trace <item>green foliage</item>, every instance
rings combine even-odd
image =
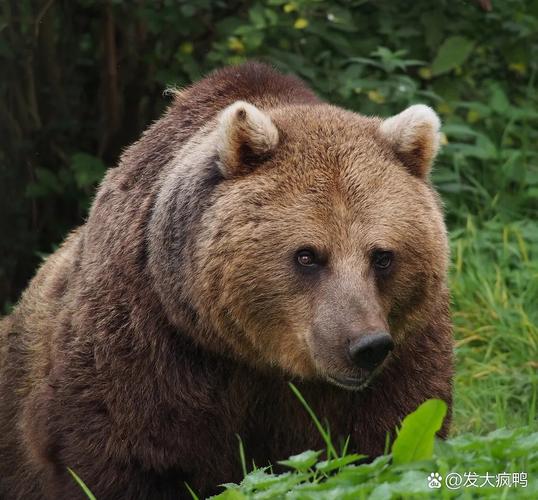
[[[467,498],[471,495],[490,498],[501,498],[509,493],[520,498],[535,498],[538,493],[538,483],[531,478],[538,472],[538,432],[530,433],[528,428],[500,429],[482,437],[466,434],[445,442],[437,442],[433,453],[433,441],[435,433],[440,427],[446,411],[446,404],[438,400],[429,400],[405,418],[390,455],[381,456],[370,463],[355,464],[362,457],[354,455],[345,455],[335,460],[319,461],[320,452],[308,451],[279,463],[290,468],[291,472],[274,473],[271,467],[258,468],[245,475],[240,484],[225,484],[225,491],[212,498],[219,499],[273,499],[277,498],[296,499],[348,499],[367,498],[371,499],[414,498],[435,492],[429,486],[428,476],[435,472],[446,479],[448,474],[458,474],[463,479],[466,474],[475,474],[480,478],[476,485],[451,489],[441,480],[443,498]],[[493,477],[500,473],[527,472],[527,486],[497,486],[494,478],[484,485],[486,474]],[[326,468],[327,462],[337,462],[334,467]]]
[[[69,2],[41,2],[37,0],[7,1],[0,10],[0,61],[5,75],[0,82],[0,118],[2,141],[0,169],[2,228],[0,275],[0,302],[14,301],[39,262],[38,253],[49,253],[72,227],[84,219],[94,189],[106,166],[115,165],[122,149],[139,136],[148,123],[159,115],[168,102],[161,94],[166,87],[186,85],[214,68],[256,57],[303,77],[316,91],[334,103],[369,114],[389,115],[416,101],[431,103],[442,116],[449,142],[434,177],[445,198],[452,228],[462,224],[468,214],[536,217],[538,197],[536,75],[538,57],[538,1],[515,0],[497,2],[489,14],[478,9],[475,2],[459,0],[422,1],[403,3],[386,0],[245,0],[221,1],[162,0],[158,2],[81,0]]]
[[[526,425],[536,426],[536,395],[538,391],[537,357],[538,335],[538,264],[536,257],[538,239],[538,228],[534,221],[525,219],[504,223],[500,214],[486,221],[470,215],[463,227],[452,231],[452,251],[454,264],[452,274],[453,316],[457,341],[456,348],[457,361],[455,413],[455,432],[470,431],[481,432],[503,426]]]
[[[300,472],[306,471],[312,467],[318,460],[318,456],[322,453],[319,451],[308,450],[302,453],[291,457],[287,460],[283,460],[279,462],[280,464],[296,470]]]
[[[425,402],[411,414],[406,417],[403,421],[397,437],[392,447],[392,454],[393,462],[397,465],[401,465],[431,458],[433,452],[434,440],[436,434],[440,429],[443,423],[447,410],[447,406],[445,402],[437,399],[432,399]]]
[[[447,38],[440,47],[431,65],[431,72],[432,76],[437,76],[448,72],[455,69],[466,61],[470,54],[473,48],[473,42],[466,38],[461,36],[452,36]]]

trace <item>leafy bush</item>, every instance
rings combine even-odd
[[[330,430],[323,428],[297,389],[290,384],[292,389],[313,418],[327,445],[325,452],[326,459],[319,459],[323,452],[309,450],[278,463],[292,470],[281,473],[274,473],[271,466],[258,468],[254,465],[252,471],[248,473],[244,449],[241,454],[245,476],[240,484],[224,484],[225,491],[213,498],[221,500],[264,499],[355,499],[359,498],[380,499],[421,497],[438,489],[442,490],[443,498],[469,498],[473,496],[496,498],[509,494],[522,498],[535,498],[538,493],[538,483],[532,479],[538,471],[538,432],[533,432],[527,427],[511,429],[501,428],[483,437],[469,434],[464,434],[444,442],[436,440],[434,449],[435,434],[441,427],[447,408],[443,401],[434,399],[426,401],[404,419],[389,454],[382,455],[369,463],[364,463],[364,455],[347,453],[347,444],[339,455],[330,439]],[[435,479],[439,482],[435,486],[431,479]]]
[[[245,476],[240,485],[226,484],[226,491],[213,498],[221,500],[264,499],[354,499],[424,498],[437,492],[429,486],[430,474],[439,474],[442,484],[438,494],[444,498],[470,498],[477,497],[496,498],[512,497],[534,499],[538,494],[537,482],[533,479],[538,472],[538,432],[530,434],[527,428],[511,429],[500,429],[482,437],[468,434],[442,442],[437,442],[434,454],[423,460],[392,465],[390,455],[381,456],[371,463],[359,465],[353,463],[345,456],[332,462],[318,461],[318,452],[305,452],[284,462],[292,471],[278,474],[271,473],[270,469],[256,469]],[[527,473],[519,485],[512,484],[513,473],[517,474],[523,471]],[[510,478],[510,484],[502,487],[497,485],[499,475]],[[454,489],[447,488],[447,477],[450,483]]]
[[[489,217],[500,214],[505,218],[536,217],[538,195],[536,76],[538,56],[538,1],[510,0],[496,3],[489,14],[478,9],[474,3],[450,0],[405,2],[359,0],[347,1],[305,0],[223,1],[161,0],[157,2],[80,0],[60,3],[23,0],[3,2],[1,16],[0,62],[5,75],[0,82],[0,120],[3,136],[0,164],[2,229],[0,275],[0,303],[15,300],[43,254],[50,252],[71,228],[82,221],[104,166],[114,165],[122,148],[134,140],[168,103],[161,94],[167,86],[185,86],[211,69],[251,58],[263,59],[308,81],[318,93],[335,103],[369,114],[389,115],[416,101],[431,103],[443,116],[448,143],[435,177],[448,206],[448,218],[452,228],[463,223],[468,213]]]

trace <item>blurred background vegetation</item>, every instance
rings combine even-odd
[[[115,165],[122,150],[168,105],[164,90],[171,86],[185,86],[217,67],[256,57],[301,77],[327,100],[362,113],[388,116],[417,101],[432,105],[442,117],[445,146],[433,178],[445,202],[453,252],[451,279],[458,362],[455,430],[481,431],[503,425],[536,424],[538,349],[538,93],[538,0],[485,1],[441,0],[392,1],[388,0],[157,0],[2,0],[0,20],[0,215],[0,305],[6,313],[26,285],[43,256],[53,251],[70,229],[83,222],[95,189],[106,168]]]

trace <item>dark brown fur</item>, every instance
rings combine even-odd
[[[452,340],[445,281],[447,250],[438,202],[428,182],[410,175],[387,143],[375,134],[380,120],[361,117],[321,103],[302,83],[257,63],[220,70],[178,94],[172,107],[123,156],[119,166],[109,171],[99,190],[88,219],[42,267],[12,314],[0,322],[0,499],[83,498],[66,469],[74,469],[100,500],[123,498],[176,498],[186,494],[184,481],[203,495],[215,492],[219,483],[240,480],[241,472],[236,434],[241,436],[248,456],[261,466],[307,449],[324,447],[314,425],[286,384],[293,379],[320,419],[329,421],[336,440],[351,435],[351,449],[372,456],[382,453],[386,434],[428,397],[439,397],[451,404]],[[166,213],[161,215],[157,197],[170,177],[172,160],[183,144],[235,100],[247,101],[268,112],[281,134],[278,151],[255,163],[253,172],[237,179],[223,179],[213,161],[205,162],[193,178],[173,179],[173,195],[165,199]],[[363,392],[349,392],[319,379],[297,331],[314,318],[319,337],[316,350],[327,341],[327,316],[344,329],[356,321],[357,329],[385,317],[398,346],[382,371]],[[341,266],[323,281],[294,281],[273,263],[307,225],[322,244],[338,241]],[[409,266],[391,282],[375,285],[353,244],[358,241],[376,245],[378,208],[396,225],[384,237],[398,242]],[[346,263],[352,260],[363,280],[356,282],[345,277],[352,274]],[[347,297],[370,297],[369,301],[352,304]],[[349,202],[367,196],[359,207]],[[337,346],[329,344],[321,356]]]

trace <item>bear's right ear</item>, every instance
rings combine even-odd
[[[217,147],[220,169],[226,179],[247,173],[263,160],[277,146],[279,139],[278,131],[269,116],[255,106],[243,101],[237,101],[221,112],[217,128]]]

